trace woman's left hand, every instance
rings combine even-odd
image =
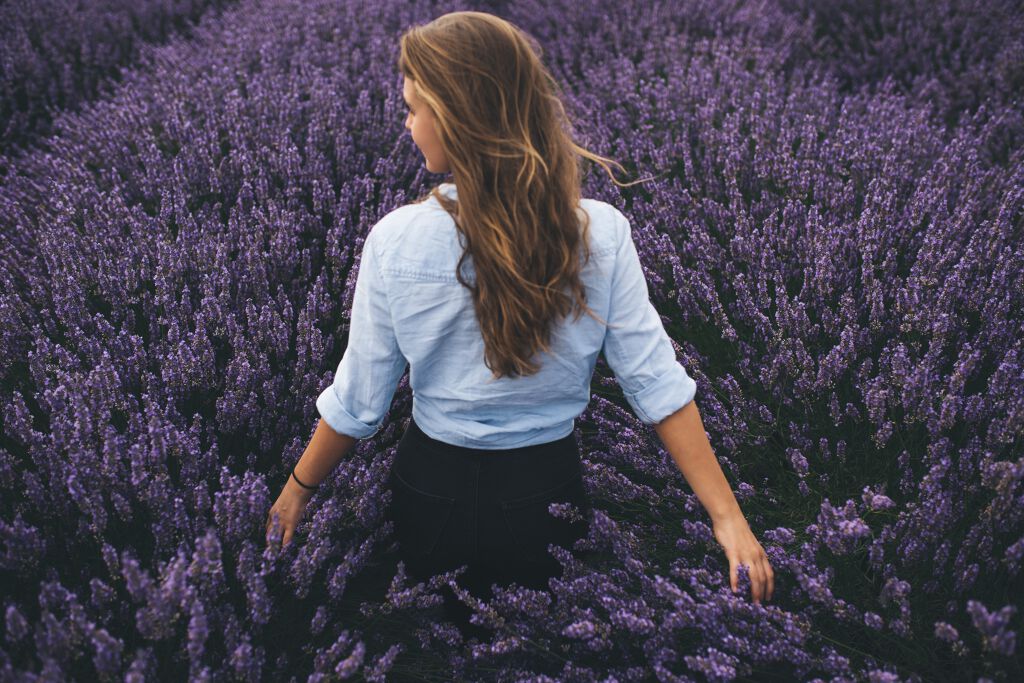
[[[730,564],[730,585],[735,594],[738,582],[738,565],[743,564],[748,567],[751,584],[752,597],[755,603],[760,604],[761,600],[770,600],[774,590],[774,575],[766,553],[750,529],[746,519],[740,513],[713,522],[713,534],[723,548]]]

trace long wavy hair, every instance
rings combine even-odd
[[[455,273],[460,284],[469,289],[485,347],[485,363],[495,378],[535,374],[541,366],[532,359],[538,350],[549,351],[552,326],[572,312],[577,320],[583,311],[605,324],[587,304],[579,254],[589,263],[589,218],[580,206],[581,176],[577,154],[599,163],[619,186],[606,162],[622,165],[576,144],[558,84],[541,60],[543,52],[536,40],[508,21],[484,12],[456,11],[409,29],[400,38],[399,70],[411,83],[417,98],[430,109],[459,195],[454,201],[435,187],[421,201],[433,196],[452,217],[466,244]],[[460,271],[467,256],[472,256],[476,284],[468,284]]]

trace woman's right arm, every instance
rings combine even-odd
[[[748,565],[753,601],[770,600],[774,590],[774,575],[764,550],[754,536],[724,475],[709,442],[695,401],[691,401],[680,409],[653,426],[680,471],[712,519],[715,537],[722,546],[730,563],[730,586],[736,591],[738,580],[737,565]]]

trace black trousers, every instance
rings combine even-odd
[[[548,579],[562,575],[562,566],[546,548],[551,542],[572,551],[572,544],[587,533],[592,503],[583,485],[580,455],[574,434],[546,443],[510,449],[479,449],[457,446],[428,437],[412,419],[400,442],[388,482],[393,495],[387,517],[393,522],[400,555],[411,577],[422,582],[434,575],[467,564],[468,568],[456,581],[478,599],[492,599],[491,583],[507,586],[512,583],[541,590],[548,589]],[[486,636],[490,632],[468,622],[471,609],[460,601],[447,585],[442,587],[445,615],[466,635]],[[584,517],[579,521],[559,519],[548,511],[549,503],[570,502]]]

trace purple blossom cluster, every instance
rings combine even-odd
[[[8,170],[0,190],[0,680],[172,680],[831,681],[1016,680],[1024,675],[1018,640],[1024,547],[1024,325],[1024,110],[1019,106],[1020,34],[1011,2],[874,3],[780,0],[515,0],[486,3],[243,0],[150,53],[149,61],[83,112],[56,112],[54,138],[0,162]],[[383,430],[357,444],[313,497],[291,545],[265,545],[266,513],[316,426],[315,400],[343,354],[360,244],[377,218],[436,185],[405,131],[396,50],[403,29],[455,9],[491,10],[536,36],[565,93],[579,141],[650,181],[619,189],[596,167],[585,178],[584,195],[613,202],[629,216],[654,303],[693,378],[708,438],[776,572],[773,600],[754,604],[745,566],[734,594],[707,515],[653,432],[633,415],[602,358],[577,432],[594,507],[589,535],[572,549],[550,547],[565,569],[546,591],[509,586],[482,602],[455,584],[460,568],[418,583],[409,579],[384,518],[387,474],[412,403],[407,377],[401,380]],[[467,640],[441,616],[441,588],[448,584],[475,610],[471,621],[493,636]],[[68,69],[87,68],[65,51]]]
[[[34,0],[30,2],[0,2],[0,149],[9,153],[15,148],[25,148],[50,131],[51,114],[77,109],[103,93],[104,87],[120,77],[121,69],[135,62],[145,63],[147,48],[178,35],[186,35],[208,10],[221,10],[230,0],[182,0],[172,3],[156,0]]]

